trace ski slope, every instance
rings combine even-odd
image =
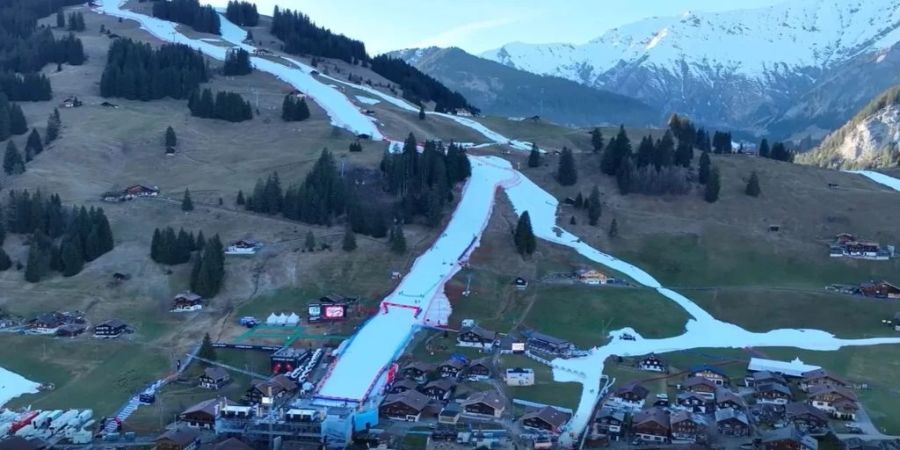
[[[849,173],[855,173],[864,176],[877,183],[881,184],[897,191],[900,191],[900,179],[895,178],[882,173],[866,170],[858,170],[856,171],[849,171]]]
[[[37,393],[39,384],[31,381],[15,373],[0,367],[0,407],[12,399],[24,394]]]

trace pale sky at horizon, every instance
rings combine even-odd
[[[412,47],[438,46],[442,47],[457,46],[476,54],[510,42],[545,43],[556,42],[583,43],[599,36],[609,29],[654,16],[674,16],[689,11],[719,11],[759,7],[783,2],[784,0],[638,0],[611,1],[607,0],[417,0],[249,0],[256,3],[261,14],[270,15],[274,6],[302,10],[318,24],[357,39],[363,40],[371,54]],[[224,7],[228,0],[203,0],[204,2]]]

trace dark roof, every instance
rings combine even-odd
[[[730,400],[731,401],[740,405],[746,405],[744,398],[728,389],[721,388],[716,391],[716,403],[722,403]]]
[[[479,365],[483,366],[489,369],[490,369],[492,365],[491,362],[492,358],[490,357],[483,357],[473,360],[470,364],[470,368]]]
[[[623,410],[606,407],[602,407],[598,412],[596,416],[597,419],[607,418],[607,417],[615,419],[623,423],[625,419],[625,413]]]
[[[691,377],[686,380],[683,384],[684,388],[689,389],[696,386],[702,385],[714,388],[718,387],[714,382],[702,377],[694,376],[696,377]]]
[[[831,392],[838,394],[850,400],[855,401],[857,400],[857,395],[853,392],[846,388],[840,386],[822,385],[820,386],[815,386],[809,390],[808,395],[810,397],[812,397]]]
[[[616,390],[614,395],[619,396],[628,393],[632,393],[642,398],[646,398],[650,391],[642,385],[639,381],[631,381],[621,386]]]
[[[533,331],[527,334],[528,339],[531,339],[542,341],[555,345],[572,345],[569,341],[544,334],[536,331]]]
[[[674,425],[674,424],[689,420],[694,422],[698,422],[694,417],[694,416],[691,412],[684,410],[678,410],[673,412],[672,412],[669,419],[671,424]]]
[[[382,403],[382,406],[394,403],[402,403],[418,411],[422,411],[427,405],[430,399],[425,395],[415,390],[409,390],[398,394],[389,394]]]
[[[448,366],[457,369],[461,369],[465,367],[467,365],[462,360],[455,358],[451,358],[441,364],[440,367]]]
[[[253,447],[240,440],[234,437],[215,443],[211,444],[207,444],[200,448],[204,450],[252,450]]]
[[[460,330],[460,333],[470,332],[485,340],[494,340],[496,336],[496,332],[481,327],[477,325],[476,326],[464,328]]]
[[[191,413],[202,412],[214,416],[218,413],[218,407],[219,399],[214,398],[212,399],[204,400],[188,408],[181,413],[182,415]],[[225,402],[227,404],[233,404],[226,399]]]
[[[495,409],[501,408],[505,407],[503,398],[494,390],[489,390],[487,391],[482,391],[473,393],[466,399],[462,403],[464,406],[472,404],[483,403]]]
[[[169,440],[183,447],[189,445],[200,436],[200,432],[193,429],[178,429],[167,431],[155,439],[156,443],[162,440]]]
[[[737,420],[749,426],[749,421],[747,415],[742,411],[731,408],[721,408],[716,410],[715,414],[715,418],[716,422],[720,422],[733,419]]]
[[[208,377],[215,380],[226,378],[229,376],[227,371],[223,368],[219,367],[209,367],[204,370],[204,374]]]
[[[423,389],[434,387],[447,391],[455,387],[457,384],[456,380],[452,378],[440,378],[426,384]]]
[[[636,414],[633,419],[633,424],[638,425],[650,422],[654,422],[669,429],[670,425],[669,416],[668,412],[663,409],[654,407],[649,409],[643,410]]]
[[[723,377],[727,378],[727,374],[720,368],[715,366],[704,364],[700,364],[702,365],[697,365],[693,366],[689,369],[689,373],[692,374],[703,371],[709,371],[717,374]]]
[[[778,392],[786,395],[791,397],[792,394],[789,388],[783,384],[777,383],[767,383],[762,385],[761,385],[756,388],[758,392]]]
[[[849,385],[849,383],[845,380],[824,369],[818,369],[803,373],[803,380],[808,381],[825,378],[829,378],[838,382],[843,385]]]
[[[555,429],[559,428],[568,421],[571,415],[549,406],[544,407],[524,414],[521,419],[524,420],[534,418],[538,419],[548,424]]]
[[[98,326],[104,325],[113,328],[127,327],[127,324],[121,320],[117,319],[109,319],[111,320],[104,321],[97,325]]]
[[[391,385],[391,388],[400,387],[405,387],[408,389],[415,389],[419,386],[414,380],[405,378],[394,381]]]
[[[785,440],[792,440],[800,442],[809,447],[815,449],[817,448],[817,441],[809,436],[807,436],[802,433],[794,426],[783,427],[769,432],[763,435],[762,440],[763,443],[775,442]]]
[[[764,370],[762,371],[756,371],[751,374],[751,378],[756,382],[769,381],[773,381],[784,382],[784,378],[782,375],[774,373],[769,371]]]
[[[412,361],[402,367],[401,371],[404,371],[408,369],[416,369],[423,372],[429,372],[435,369],[435,365],[427,362],[417,361]]]
[[[815,417],[823,422],[827,421],[828,417],[825,412],[814,407],[810,404],[805,402],[791,402],[785,406],[785,413],[789,420],[796,416],[806,415],[807,414]]]

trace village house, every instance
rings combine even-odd
[[[785,405],[790,402],[793,398],[791,391],[787,386],[776,383],[770,383],[755,387],[755,397],[758,403],[780,405]]]
[[[668,372],[668,366],[664,360],[654,354],[651,354],[638,358],[638,368],[645,371],[660,372]]]
[[[534,370],[530,368],[507,368],[505,372],[505,381],[508,386],[532,386],[535,382],[535,377]]]
[[[743,411],[731,408],[722,408],[716,410],[715,417],[717,428],[720,434],[736,437],[748,436],[750,433],[750,423],[747,414]]]
[[[692,376],[686,380],[681,386],[683,390],[697,394],[709,400],[714,400],[716,391],[717,391],[719,385],[708,379],[702,377]]]
[[[705,423],[700,417],[689,411],[681,410],[670,413],[670,422],[672,441],[692,443],[696,442],[705,435]]]
[[[411,379],[405,378],[400,379],[395,379],[395,380],[387,391],[387,393],[392,394],[399,394],[408,390],[417,390],[418,386],[417,382]]]
[[[65,322],[65,317],[62,313],[55,312],[45,313],[39,315],[34,319],[29,322],[28,327],[32,333],[47,334],[54,334]]]
[[[900,288],[884,280],[876,281],[863,282],[860,286],[860,290],[863,295],[867,297],[886,299],[900,299]]]
[[[624,411],[608,407],[602,407],[595,417],[594,424],[595,434],[608,436],[611,440],[619,440],[624,435],[625,413]]]
[[[123,321],[116,319],[111,319],[94,326],[94,337],[101,338],[116,338],[123,334],[127,331],[128,325]]]
[[[491,350],[496,338],[496,332],[488,330],[476,325],[472,327],[468,327],[461,329],[457,336],[457,345],[463,347],[472,347],[487,350]]]
[[[157,450],[194,450],[199,448],[200,444],[200,434],[198,431],[189,429],[177,429],[170,430],[157,437],[154,441]]]
[[[253,450],[253,447],[242,441],[236,438],[232,437],[213,443],[209,443],[201,445],[201,450]]]
[[[824,369],[819,369],[804,373],[799,385],[803,391],[807,392],[816,387],[823,386],[836,386],[845,388],[849,386],[848,382],[842,378],[835,375]]]
[[[634,410],[638,410],[643,408],[646,399],[649,394],[649,390],[642,385],[639,381],[631,381],[621,386],[614,391],[611,397],[611,403],[623,407]]]
[[[747,406],[746,402],[742,396],[726,388],[719,388],[716,392],[716,405],[717,409],[729,409],[744,410]]]
[[[785,413],[787,420],[791,422],[800,430],[806,432],[806,431],[822,429],[828,426],[828,417],[826,413],[806,402],[793,402],[785,405]]]
[[[251,388],[246,392],[245,397],[248,403],[253,404],[261,404],[264,398],[270,398],[274,402],[292,395],[298,388],[297,383],[292,380],[283,374],[280,374],[268,380],[256,381]]]
[[[575,275],[581,283],[591,285],[599,285],[607,283],[608,278],[605,274],[595,269],[584,268],[576,271]]]
[[[86,325],[82,324],[74,323],[68,323],[57,328],[55,334],[60,337],[75,337],[82,334],[86,331]]]
[[[832,257],[848,257],[857,259],[878,260],[887,260],[893,257],[893,246],[888,246],[883,249],[879,243],[863,241],[857,240],[855,236],[847,233],[841,233],[836,236],[833,244],[831,244],[829,255]]]
[[[450,377],[455,378],[459,377],[461,372],[466,368],[466,363],[460,359],[456,358],[451,358],[437,367],[441,377]]]
[[[509,334],[499,338],[500,354],[521,354],[525,352],[526,346],[525,339]]]
[[[414,361],[403,366],[400,372],[402,376],[415,380],[420,383],[425,382],[429,374],[435,370],[435,366],[430,363]]]
[[[575,345],[566,340],[543,334],[538,332],[533,331],[528,334],[526,343],[530,349],[561,356],[566,356],[571,354],[575,349]]]
[[[456,387],[457,383],[456,378],[440,378],[426,384],[422,389],[422,393],[435,400],[447,400],[452,394]]]
[[[459,403],[453,402],[449,402],[440,412],[438,415],[438,424],[444,424],[455,425],[458,423],[461,416],[461,408]],[[453,437],[455,440],[455,433]]]
[[[216,390],[221,388],[230,381],[230,377],[228,373],[224,368],[218,367],[209,367],[203,370],[205,371],[199,376],[200,387],[206,389],[211,389]]]
[[[783,376],[769,371],[763,370],[765,371],[758,371],[750,373],[745,379],[745,386],[750,387],[754,387],[766,384],[776,383],[779,384],[787,384],[787,382]]]
[[[691,368],[687,373],[688,378],[694,377],[698,377],[706,379],[717,385],[721,386],[729,384],[729,378],[723,370],[717,367],[708,365],[699,365]]]
[[[488,380],[491,376],[491,357],[484,357],[473,361],[471,363],[465,372],[466,380],[474,381]]]
[[[527,428],[555,434],[559,434],[563,425],[568,421],[571,415],[549,406],[528,412],[521,417],[522,425]]]
[[[461,402],[464,414],[486,417],[500,418],[505,410],[505,400],[495,391],[489,390],[474,393]]]
[[[513,283],[517,290],[523,290],[527,289],[528,283],[527,279],[520,277],[516,277]]]
[[[710,399],[707,397],[698,393],[688,391],[679,393],[676,398],[676,406],[680,409],[698,413],[706,413],[709,405]]]
[[[122,193],[121,198],[125,200],[130,200],[141,197],[157,197],[159,194],[159,190],[157,186],[149,187],[141,185],[133,185],[126,188]]]
[[[199,295],[188,291],[177,294],[173,299],[173,305],[171,311],[174,312],[188,312],[201,310],[203,307],[202,297]]]
[[[818,450],[818,441],[811,437],[800,432],[796,427],[790,426],[778,429],[769,432],[762,437],[761,442],[765,450]]]
[[[215,428],[215,423],[221,407],[230,403],[225,399],[214,398],[200,402],[183,411],[179,416],[179,421],[184,422],[187,426],[192,428],[211,429]]]
[[[857,397],[855,393],[846,388],[838,386],[820,385],[810,389],[807,397],[812,406],[826,412],[835,417],[842,420],[855,420],[859,406],[857,403]]]
[[[379,407],[379,415],[390,419],[397,420],[417,422],[421,419],[422,414],[429,402],[429,398],[426,395],[414,390],[409,390],[399,394],[391,394],[386,397]]]
[[[261,242],[253,240],[238,240],[227,247],[225,250],[225,255],[255,255],[263,246]]]
[[[637,438],[643,441],[647,441],[661,443],[665,443],[669,441],[670,427],[670,420],[669,413],[663,409],[654,407],[650,409],[640,411],[632,418],[632,431]]]

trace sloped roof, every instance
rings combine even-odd
[[[847,381],[840,377],[824,369],[816,369],[803,374],[803,380],[807,382],[820,379],[827,378],[836,381],[842,385],[850,385]]]
[[[624,394],[631,393],[641,398],[645,398],[649,394],[649,390],[642,385],[639,381],[631,381],[621,386],[615,391],[614,395],[619,396]]]
[[[790,419],[797,416],[810,415],[815,417],[823,422],[827,421],[828,417],[825,412],[814,407],[810,404],[805,402],[791,402],[785,406],[785,410],[786,416]]]
[[[815,386],[811,388],[808,394],[809,397],[813,397],[833,392],[846,398],[853,401],[857,401],[857,395],[853,392],[846,388],[839,386],[825,385],[820,386]]]
[[[733,419],[737,420],[749,426],[749,420],[745,413],[742,411],[731,408],[721,408],[716,410],[715,414],[715,418],[716,422],[720,422]]]
[[[228,372],[224,368],[218,367],[209,367],[204,370],[204,374],[208,377],[214,380],[222,379],[228,377]]]
[[[633,421],[634,425],[639,425],[651,422],[656,423],[666,428],[670,427],[669,413],[663,409],[654,407],[655,408],[646,409],[639,412],[634,416]]]
[[[430,399],[424,394],[415,390],[409,390],[398,394],[389,394],[382,403],[382,406],[397,403],[401,403],[410,407],[418,411],[422,411],[427,405]]]
[[[200,432],[194,429],[177,429],[167,431],[156,438],[155,441],[158,442],[162,440],[169,440],[183,447],[188,445],[200,436]]]
[[[536,418],[546,423],[555,429],[557,429],[567,422],[572,415],[549,406],[544,407],[527,413],[522,416],[521,420]]]
[[[505,403],[503,398],[494,390],[489,390],[485,391],[480,391],[472,394],[461,403],[465,406],[479,403],[483,403],[497,409],[505,408]]]

